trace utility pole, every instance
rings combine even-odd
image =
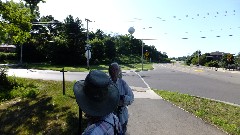
[[[90,53],[90,49],[91,47],[89,43],[88,45],[89,41],[89,37],[88,24],[88,23],[93,21],[90,20],[85,18],[85,20],[87,23],[87,43],[86,48],[85,46],[87,57],[86,55],[87,59],[87,67],[89,71],[89,62],[90,56],[89,58]]]
[[[156,40],[154,39],[141,39],[142,43],[142,55],[141,60],[142,58],[142,72],[143,70],[143,47],[144,45],[143,40]],[[149,29],[153,27],[148,27]],[[145,29],[147,28],[143,28],[141,29]]]
[[[88,28],[88,23],[93,21],[90,21],[92,20],[86,19],[85,20],[87,23],[87,43],[89,40],[89,38],[88,31],[89,33]]]
[[[198,51],[198,67],[199,65],[199,57],[200,53],[199,55],[200,51],[199,49]]]

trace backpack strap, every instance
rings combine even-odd
[[[116,121],[114,117],[113,116],[114,122],[114,124],[111,123],[105,120],[99,120],[100,123],[102,121],[107,123],[111,125],[114,129],[114,135],[121,135],[120,131],[117,129]]]

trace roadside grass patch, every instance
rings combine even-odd
[[[144,63],[143,66],[143,70],[145,71],[149,70],[153,70],[153,63]],[[139,63],[134,65],[137,70],[142,70],[142,65],[143,64]]]
[[[88,72],[87,66],[68,66],[54,65],[43,63],[39,63],[41,64],[29,64],[28,63],[27,68],[31,69],[48,70],[60,71],[64,68],[65,71],[76,72]],[[135,63],[131,64],[120,64],[122,70],[130,70],[141,71],[142,69],[142,64],[140,63]],[[90,70],[101,70],[105,72],[108,72],[108,69],[109,65],[99,64],[101,65],[90,65]],[[153,63],[144,63],[143,65],[143,69],[144,71],[151,70],[154,68],[152,67]]]
[[[55,135],[64,134],[73,135],[77,134],[78,128],[78,108],[73,91],[73,86],[75,82],[65,82],[66,89],[66,93],[67,94],[63,95],[62,90],[62,81],[52,81],[36,80],[20,78],[15,78],[15,81],[22,85],[20,85],[12,89],[8,90],[12,98],[5,100],[0,102],[0,134],[50,134]],[[84,129],[86,125],[86,120],[84,117],[83,120],[82,129]]]
[[[217,126],[218,127],[223,130],[232,135],[240,135],[240,107],[227,104],[203,98],[193,96],[186,94],[182,94],[178,92],[173,92],[161,90],[155,90],[154,89],[155,93],[159,94],[162,98],[176,105],[193,114],[207,122]]]

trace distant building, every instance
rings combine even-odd
[[[209,53],[209,56],[207,56],[208,59],[216,61],[214,60],[221,60],[223,56],[225,53],[223,52],[215,51],[217,52],[213,52]]]
[[[208,53],[210,54],[207,56],[207,59],[215,61],[215,60],[219,60],[218,61],[222,59],[223,55],[228,54],[232,54],[230,53],[226,53],[217,51],[215,52]],[[232,55],[234,55],[233,53]]]
[[[15,52],[16,50],[16,46],[14,45],[0,45],[0,52]]]

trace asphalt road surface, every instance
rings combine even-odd
[[[173,66],[170,64],[156,64],[154,70],[150,71],[144,71],[139,73],[144,80],[149,86],[150,88],[162,90],[177,91],[181,93],[184,93],[197,96],[204,97],[240,105],[240,74],[238,73],[222,72],[213,70],[193,68],[181,67]],[[134,79],[137,75],[133,73],[129,73],[124,76],[124,78],[129,84],[135,86],[139,86],[143,84],[139,83]],[[240,71],[235,71],[238,72]]]
[[[8,75],[11,76],[15,76],[25,78],[40,79],[47,80],[51,80],[62,81],[63,79],[63,73],[59,71],[43,70],[25,69],[9,69],[8,71]],[[64,72],[64,76],[66,81],[84,80],[86,76],[89,73],[85,72]]]

